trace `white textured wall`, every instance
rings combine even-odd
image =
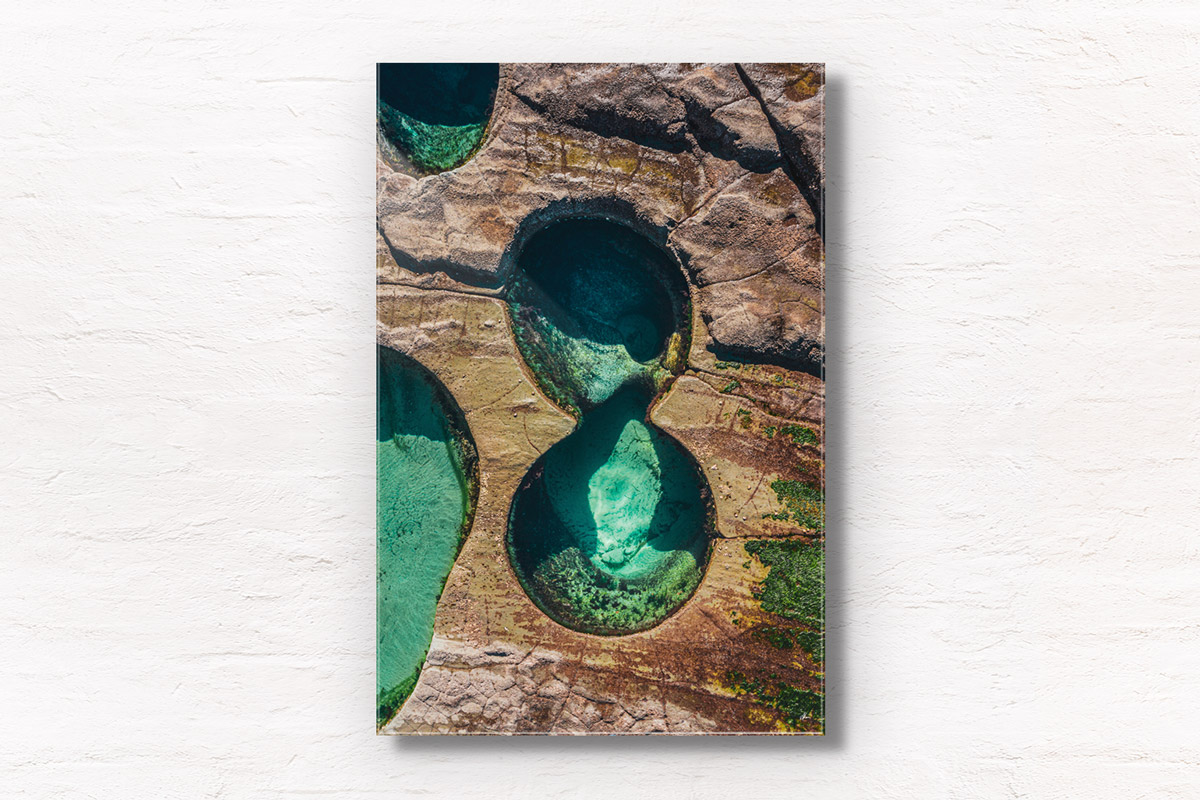
[[[266,3],[9,3],[0,33],[0,797],[44,798],[361,798],[486,796],[496,798],[1193,798],[1200,795],[1200,146],[1200,11],[1181,3],[932,3],[903,10],[872,0],[719,4],[713,2],[331,3]],[[829,62],[830,736],[825,739],[392,740],[373,736],[374,553],[373,548],[373,63],[425,59],[823,60]]]

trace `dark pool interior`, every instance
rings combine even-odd
[[[557,403],[575,411],[596,407],[632,379],[652,380],[665,369],[664,362],[672,343],[678,351],[687,339],[687,290],[680,269],[663,250],[627,226],[605,220],[571,219],[554,223],[534,235],[520,252],[509,298],[519,349],[544,389]]]
[[[429,174],[453,169],[468,160],[482,142],[492,111],[499,81],[499,65],[476,63],[389,63],[377,65],[377,112],[380,129],[388,145],[387,154],[400,165],[408,166],[418,173]]]

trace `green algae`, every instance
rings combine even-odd
[[[788,424],[781,427],[777,426],[765,426],[762,431],[767,439],[773,439],[777,433],[781,433],[791,438],[794,443],[801,446],[809,445],[818,446],[820,442],[818,435],[811,427],[794,424]]]
[[[377,653],[378,724],[383,725],[399,709],[415,685],[432,636],[434,615],[442,589],[469,527],[476,489],[476,454],[464,421],[447,393],[430,373],[409,357],[380,346],[377,352]]]
[[[767,576],[753,592],[764,610],[789,620],[822,630],[824,623],[824,549],[823,544],[793,539],[763,539],[746,541],[745,550],[769,569]]]
[[[753,678],[735,670],[725,673],[725,679],[729,686],[736,694],[749,696],[752,701],[777,713],[784,726],[790,730],[803,729],[811,720],[824,728],[824,694],[792,686],[776,680]]]
[[[760,539],[747,541],[744,546],[748,554],[768,568],[767,576],[752,591],[763,610],[775,615],[781,624],[757,624],[750,632],[753,637],[781,650],[803,649],[822,670],[825,655],[824,638],[825,563],[823,543],[797,539]],[[793,730],[806,729],[814,724],[824,728],[824,694],[787,684],[773,674],[751,677],[739,671],[730,671],[724,676],[729,688],[739,695],[746,696],[755,704],[774,711],[784,727]]]
[[[381,128],[390,141],[422,173],[435,173],[450,170],[468,160],[481,141],[487,123],[470,124],[461,126],[444,126],[427,124],[388,107],[380,101],[377,111]]]
[[[403,64],[378,64],[377,87],[377,119],[387,155],[400,166],[410,166],[419,174],[429,174],[453,169],[468,160],[482,143],[491,114],[499,78],[499,66],[495,64]]]
[[[786,628],[769,624],[756,626],[750,630],[752,636],[780,650],[789,650],[798,647],[811,655],[816,662],[824,662],[824,634],[820,631]]]
[[[818,662],[824,662],[824,604],[825,570],[823,544],[799,540],[764,539],[745,542],[745,550],[768,568],[767,577],[752,590],[762,609],[792,623],[792,627],[767,624],[756,627],[751,634],[779,649],[789,649],[798,646]]]
[[[814,430],[808,427],[794,424],[788,424],[780,428],[778,431],[784,434],[790,436],[793,442],[799,445],[819,445],[819,440]]]
[[[708,550],[706,493],[698,468],[676,442],[643,419],[650,397],[646,389],[633,385],[618,392],[610,400],[585,416],[578,430],[547,452],[529,473],[517,493],[510,513],[509,542],[511,560],[527,592],[550,617],[572,629],[612,635],[652,628],[672,613],[694,592],[702,576]]]
[[[793,480],[776,480],[771,483],[771,488],[775,492],[777,499],[783,506],[783,511],[765,514],[763,518],[794,522],[804,528],[820,531],[824,531],[825,501],[823,492],[815,485],[809,482]]]

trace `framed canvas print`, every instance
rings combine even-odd
[[[573,64],[387,63],[377,70],[377,731],[387,734],[824,733],[824,423],[823,66],[818,64]]]

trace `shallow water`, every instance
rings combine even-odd
[[[377,679],[381,720],[391,715],[411,691],[432,637],[434,614],[444,584],[458,552],[469,520],[475,454],[464,425],[445,392],[418,363],[390,349],[379,347],[377,365],[377,634]]]
[[[652,627],[671,613],[693,593],[701,577],[707,549],[701,476],[687,455],[672,439],[644,420],[650,393],[635,386],[618,391],[610,400],[585,416],[578,430],[547,452],[526,478],[515,499],[510,520],[510,548],[516,568],[530,594],[551,617],[572,628],[607,634],[627,633]]]
[[[624,226],[593,220],[574,220],[553,225],[533,237],[521,254],[509,302],[519,349],[546,393],[581,420],[576,431],[550,449],[529,471],[513,500],[509,528],[510,557],[524,588],[547,615],[570,628],[604,634],[623,634],[651,628],[675,611],[697,589],[708,552],[707,487],[691,457],[672,439],[645,419],[657,384],[670,375],[671,352],[682,348],[687,296],[676,266],[650,242]]]
[[[397,63],[378,65],[377,88],[377,113],[381,131],[394,151],[390,155],[407,162],[419,173],[426,174],[449,170],[465,162],[482,142],[491,113],[499,79],[499,64],[430,64]]]

